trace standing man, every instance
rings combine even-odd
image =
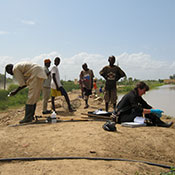
[[[100,72],[100,75],[103,76],[106,81],[105,84],[105,91],[104,95],[105,103],[105,108],[108,113],[108,107],[110,100],[113,105],[114,111],[116,110],[117,91],[116,82],[121,78],[125,76],[127,76],[126,75],[122,69],[118,66],[114,65],[115,61],[115,57],[114,56],[110,56],[108,59],[109,65],[104,67]]]
[[[27,86],[28,86],[28,99],[25,106],[25,114],[24,119],[20,121],[20,123],[24,123],[31,122],[33,119],[35,113],[36,105],[37,102],[40,96],[40,93],[42,89],[43,80],[46,79],[47,79],[47,77],[43,68],[43,67],[40,66],[34,63],[28,62],[21,62],[15,65],[11,64],[6,65],[5,70],[6,68],[6,72],[14,76],[14,78],[18,81],[19,85],[19,87],[15,90],[9,93],[11,94],[8,95],[13,96],[19,92],[17,91],[19,91]]]
[[[94,75],[93,71],[89,69],[86,63],[85,62],[82,66],[83,69],[80,74],[80,82],[83,84],[81,84],[83,88],[83,93],[85,94],[83,94],[85,102],[85,106],[84,109],[88,108],[89,107],[88,103],[89,95],[93,94],[92,93],[93,83],[93,79]]]
[[[68,105],[69,112],[73,112],[76,110],[72,109],[69,98],[67,93],[63,87],[60,80],[60,76],[58,68],[58,66],[60,63],[60,58],[58,57],[56,57],[54,61],[54,65],[55,64],[52,69],[51,72],[52,79],[51,82],[51,88],[52,104],[52,108],[55,112],[55,98],[56,96],[60,96],[60,91],[62,96],[63,95],[64,96],[66,101]]]
[[[51,87],[51,72],[49,71],[50,63],[51,65],[51,60],[49,59],[45,59],[44,62],[44,66],[45,64],[44,69],[47,76],[47,78],[48,79],[44,80],[43,85],[43,92],[42,90],[43,94],[43,112],[41,113],[46,114],[50,114],[51,112],[51,110],[47,110],[48,102],[48,101],[50,97],[51,89],[50,85]]]

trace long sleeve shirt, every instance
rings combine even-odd
[[[13,69],[13,73],[14,77],[18,82],[20,87],[27,85],[31,82],[33,78],[37,77],[41,79],[47,79],[47,76],[43,68],[44,67],[42,67],[37,64],[30,62],[21,62],[19,63],[15,65],[14,65]]]
[[[125,95],[123,97],[120,101],[117,106],[117,110],[123,114],[129,114],[133,113],[138,114],[144,113],[143,112],[144,107],[146,109],[150,109],[152,108],[142,97],[138,95],[137,90],[133,90],[131,91]]]

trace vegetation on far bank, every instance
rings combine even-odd
[[[117,82],[117,92],[120,93],[126,93],[132,90],[140,80],[136,79],[128,78],[129,79],[125,78],[121,80],[122,81]],[[164,85],[163,81],[161,80],[145,80],[144,82],[151,88],[149,89],[153,89],[158,87]],[[99,82],[98,83],[97,86],[100,87],[100,86],[104,87],[105,85],[105,81],[101,79],[97,81]]]

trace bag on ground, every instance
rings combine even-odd
[[[115,124],[116,126],[116,123],[112,121],[107,121],[102,127],[104,130],[109,131],[116,131],[117,130]]]

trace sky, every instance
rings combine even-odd
[[[126,74],[128,78],[130,77],[142,80],[150,80],[167,79],[171,75],[175,74],[175,0],[29,0],[0,0],[0,73],[4,73],[4,69],[5,65],[10,63],[15,64],[22,61],[30,61],[43,66],[43,59],[51,59],[53,65],[55,56],[61,57],[61,63],[59,66],[60,75],[62,80],[72,80],[79,77],[80,72],[82,69],[82,64],[87,63],[90,69],[94,71],[95,77],[100,78],[99,72],[104,66],[108,65],[108,57],[112,55],[116,56],[116,62]]]

